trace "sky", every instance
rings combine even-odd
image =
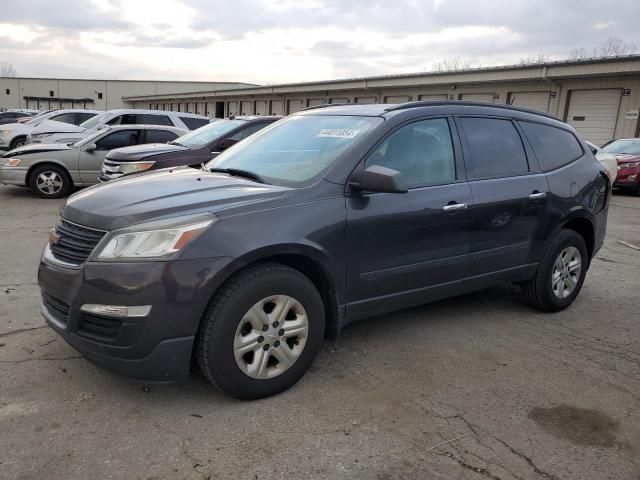
[[[0,61],[12,63],[20,76],[39,77],[172,80],[235,81],[261,84],[294,82],[430,71],[441,59],[456,57],[470,60],[473,67],[519,63],[520,59],[542,54],[553,60],[566,58],[571,50],[581,48],[590,50],[613,35],[640,47],[640,0],[496,0],[123,0],[0,0]]]

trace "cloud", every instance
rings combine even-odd
[[[539,0],[535,3],[509,0],[423,0],[249,0],[76,0],[2,0],[2,13],[0,21],[0,60],[12,62],[21,75],[40,76],[214,80],[235,80],[256,83],[273,83],[428,71],[437,60],[453,56],[472,59],[476,66],[515,63],[521,58],[543,54],[555,59],[565,58],[571,49],[583,47],[590,50],[611,35],[621,36],[624,41],[640,45],[640,33],[636,25],[640,12],[638,0],[618,0],[614,8],[602,8],[602,0]]]

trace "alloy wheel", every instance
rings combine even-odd
[[[54,195],[61,191],[63,184],[63,180],[61,176],[56,172],[52,171],[44,171],[38,175],[36,181],[36,185],[38,189],[43,193],[47,195]]]
[[[554,294],[557,298],[564,299],[571,295],[575,289],[579,281],[582,268],[582,258],[578,249],[572,246],[568,246],[561,251],[554,264],[552,275],[552,289]]]

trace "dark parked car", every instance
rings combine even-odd
[[[253,399],[278,393],[294,384],[311,366],[324,336],[335,337],[343,326],[355,320],[509,282],[519,283],[531,304],[549,313],[569,307],[579,293],[591,260],[604,241],[610,192],[609,179],[572,127],[546,115],[513,107],[463,102],[422,102],[400,105],[332,106],[307,110],[288,117],[218,156],[201,170],[182,168],[141,174],[89,189],[70,197],[44,251],[38,272],[43,298],[42,312],[49,325],[89,360],[142,382],[187,380],[193,359],[207,378],[238,399]]]
[[[3,112],[0,112],[0,125],[15,123],[20,119],[29,118],[33,117],[34,113],[29,112],[11,111],[7,111]]]
[[[164,144],[154,144],[121,148],[112,150],[107,156],[103,164],[100,178],[101,182],[109,181],[130,173],[135,173],[141,170],[138,166],[144,165],[145,169],[155,170],[163,168],[190,165],[199,165],[210,160],[214,156],[283,117],[276,116],[245,116],[231,119],[219,120],[197,129],[171,142]]]

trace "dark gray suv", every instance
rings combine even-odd
[[[82,191],[69,198],[43,252],[39,270],[43,314],[49,325],[91,361],[142,382],[186,381],[193,363],[228,394],[247,400],[275,394],[293,385],[309,369],[324,337],[336,337],[343,326],[359,319],[509,282],[519,283],[531,304],[548,313],[568,307],[579,293],[588,268],[605,235],[610,185],[605,173],[571,127],[549,116],[512,107],[461,102],[421,102],[401,105],[333,106],[305,110],[275,123],[215,158],[200,170],[189,168],[166,169],[125,178]]]

